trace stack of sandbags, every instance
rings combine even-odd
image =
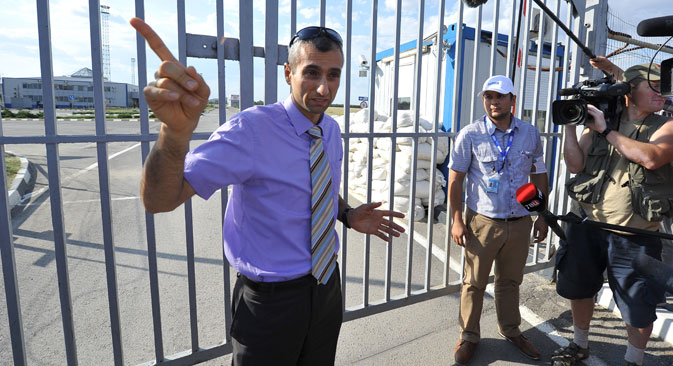
[[[393,187],[394,195],[394,209],[410,215],[410,188],[412,176],[413,137],[397,137],[394,148],[392,138],[373,138],[374,146],[373,150],[371,183],[372,191],[372,200],[387,203],[390,199],[390,188]],[[416,163],[416,189],[413,207],[415,220],[422,220],[429,205],[431,170],[435,175],[435,206],[443,203],[445,199],[444,187],[446,182],[441,172],[431,165],[433,147],[431,137],[418,137],[418,153]],[[368,138],[350,139],[349,152],[349,191],[361,197],[367,197],[367,159],[369,151]],[[350,133],[369,132],[369,111],[364,109],[350,116]],[[398,112],[397,128],[395,132],[406,133],[414,133],[413,113],[409,111]],[[392,117],[375,114],[374,132],[390,133],[392,129]],[[436,162],[438,164],[444,161],[448,153],[448,137],[438,138]],[[419,122],[419,132],[432,132],[433,128],[430,122],[421,118]],[[393,147],[395,152],[395,171],[394,184],[391,185],[391,166]],[[344,116],[335,118],[344,132]]]

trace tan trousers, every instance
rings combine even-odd
[[[468,208],[466,215],[466,223],[470,236],[465,247],[465,258],[459,320],[462,339],[475,343],[480,341],[480,318],[483,306],[483,299],[492,265],[495,261],[495,303],[499,328],[502,333],[509,337],[516,337],[521,333],[519,327],[521,320],[519,309],[519,287],[523,279],[523,271],[528,255],[532,225],[532,220],[529,216],[513,221],[498,221],[476,213]]]

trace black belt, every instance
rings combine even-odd
[[[280,290],[286,290],[307,287],[317,284],[317,280],[312,274],[308,274],[302,277],[286,281],[272,282],[262,282],[253,280],[240,273],[237,273],[237,277],[243,281],[245,285],[256,291],[265,292],[270,292]]]
[[[520,216],[518,217],[500,218],[489,218],[496,221],[506,222],[510,222],[518,220],[528,216]]]

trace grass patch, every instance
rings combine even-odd
[[[344,114],[344,108],[343,106],[339,107],[334,106],[330,106],[326,111],[327,114],[331,116],[340,116]],[[355,113],[361,110],[358,106],[357,108],[351,107],[350,109],[350,113]]]
[[[5,158],[6,170],[7,178],[6,183],[8,190],[10,187],[10,185],[20,168],[21,162],[20,164],[20,159],[14,156],[5,153],[4,158]]]

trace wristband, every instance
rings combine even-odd
[[[353,208],[349,207],[345,209],[340,216],[339,220],[341,221],[346,228],[350,229],[351,227],[348,221],[347,213]]]
[[[607,138],[607,135],[612,131],[613,131],[610,127],[606,126],[606,127],[603,131],[598,133],[598,135],[603,137],[606,138]]]

